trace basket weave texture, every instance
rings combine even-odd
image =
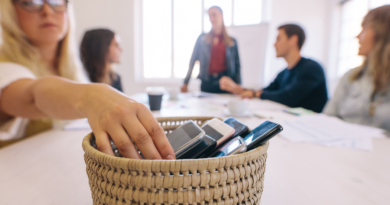
[[[224,157],[216,158],[171,161],[165,160],[138,160],[109,156],[97,150],[91,146],[92,134],[88,134],[83,141],[83,147],[85,154],[86,169],[88,177],[94,205],[145,204],[219,204],[259,204],[263,190],[268,145],[268,143],[251,151],[236,155]],[[201,125],[213,117],[173,117],[171,118],[157,118],[160,124],[166,132],[170,132],[188,120],[192,120]]]

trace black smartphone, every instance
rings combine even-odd
[[[176,157],[178,159],[195,159],[199,158],[206,153],[208,153],[213,150],[216,146],[217,145],[217,141],[207,135],[205,135],[202,140],[202,141],[190,148],[185,152],[184,152],[181,154],[177,154]]]
[[[247,148],[247,150],[250,150],[259,146],[263,144],[283,130],[283,128],[281,125],[268,121],[267,121],[262,124],[251,131],[248,135],[243,138],[246,144]]]
[[[244,140],[240,137],[236,137],[231,140],[224,145],[219,148],[209,155],[209,157],[220,157],[227,156],[235,154],[238,154],[246,151],[247,147]]]
[[[249,134],[249,130],[248,126],[241,122],[235,118],[234,117],[230,117],[226,119],[223,122],[228,125],[234,128],[235,130],[235,132],[232,138],[239,136],[243,137]]]
[[[202,142],[205,135],[205,133],[197,124],[192,121],[190,121],[179,127],[167,135],[167,137],[171,145],[174,150],[176,157],[179,157],[190,151],[195,145],[197,145]]]

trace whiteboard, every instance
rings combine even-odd
[[[227,27],[227,30],[230,36],[234,37],[237,41],[239,51],[241,66],[242,83],[244,87],[248,88],[259,89],[262,87],[263,79],[263,73],[265,66],[265,58],[269,26],[266,22],[262,24],[243,26],[237,26]]]

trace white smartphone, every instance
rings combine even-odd
[[[217,141],[217,147],[222,144],[228,140],[234,135],[235,131],[235,129],[218,119],[214,118],[202,126],[202,128],[206,134],[207,135],[213,138]]]

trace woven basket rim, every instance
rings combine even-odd
[[[104,153],[92,147],[91,142],[92,136],[92,132],[85,136],[82,143],[82,147],[86,155],[94,159],[102,165],[110,166],[126,170],[139,171],[151,172],[152,171],[162,171],[164,170],[159,170],[162,163],[166,163],[170,164],[170,169],[166,171],[178,170],[179,171],[183,171],[183,165],[188,164],[189,168],[192,163],[198,162],[198,166],[206,165],[204,166],[208,167],[214,167],[215,169],[233,166],[235,166],[240,162],[247,162],[256,159],[260,155],[266,154],[269,146],[269,142],[250,151],[234,155],[215,158],[191,159],[165,160],[158,160],[138,159],[124,158],[112,156]],[[180,120],[180,117],[172,117],[168,118],[156,118],[159,120],[165,119]],[[130,165],[135,164],[139,164],[141,163],[144,165],[141,171],[139,165],[136,170],[135,167]],[[229,166],[229,164],[222,163],[222,161],[225,162],[225,159],[230,159],[232,160],[226,160],[232,162]],[[206,117],[190,117],[195,120],[198,119],[203,119]],[[219,166],[220,164],[224,164],[224,166]]]

